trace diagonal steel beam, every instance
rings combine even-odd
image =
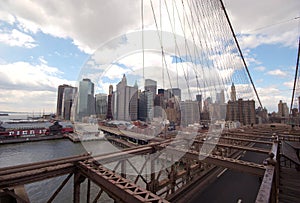
[[[148,202],[167,203],[168,201],[156,195],[149,191],[138,186],[129,180],[124,178],[119,175],[100,165],[96,166],[90,163],[79,162],[78,166],[77,166],[81,174],[90,179],[116,200],[122,202],[130,202],[134,203],[137,202],[139,203],[144,202]]]

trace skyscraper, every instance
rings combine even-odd
[[[181,125],[183,126],[187,126],[190,124],[199,123],[200,119],[200,114],[199,110],[198,101],[183,101],[185,102],[180,102],[181,120]]]
[[[58,87],[57,102],[56,116],[59,118],[60,118],[64,115],[62,115],[63,111],[62,107],[63,105],[63,99],[64,89],[68,87],[72,87],[71,86],[64,84],[63,85],[59,85]]]
[[[234,84],[235,83],[232,83],[231,90],[231,101],[234,102],[236,101],[236,90]]]
[[[139,116],[138,116],[140,120],[144,121],[148,121],[150,120],[150,116],[151,110],[153,110],[154,103],[153,96],[153,92],[148,91],[144,91],[140,94],[139,103]]]
[[[83,80],[79,82],[78,96],[77,113],[78,118],[80,121],[83,117],[88,116],[89,116],[95,113],[95,109],[94,90],[94,83],[92,83],[90,79],[83,79]]]
[[[127,80],[125,75],[124,73],[122,80],[117,84],[117,88],[116,93],[117,94],[116,99],[116,119],[119,120],[129,121],[132,120],[137,120],[138,116],[138,90],[137,86],[133,87],[127,85]]]
[[[202,95],[201,94],[197,94],[196,96],[196,100],[198,103],[199,111],[202,112]]]
[[[155,81],[151,79],[146,79],[145,82],[145,91],[149,91],[153,93],[153,101],[155,97],[155,96],[157,93],[156,94],[157,88],[157,81]]]
[[[225,102],[225,95],[224,90],[221,90],[220,93],[216,93],[216,103],[220,104],[224,104]]]
[[[74,101],[75,96],[77,92],[77,88],[69,86],[64,88],[62,103],[62,117],[66,120],[70,120],[71,116],[71,112]]]
[[[113,109],[112,111],[113,107],[113,87],[111,84],[109,87],[109,92],[108,99],[107,103],[108,102],[107,110],[106,119],[111,120],[113,119]]]
[[[289,115],[289,109],[287,105],[287,103],[283,103],[281,99],[280,102],[278,104],[278,116],[283,117],[288,117]]]
[[[102,93],[100,93],[95,95],[95,109],[97,117],[101,119],[105,119],[107,114],[108,104],[107,99],[107,95]]]
[[[176,96],[179,101],[181,101],[181,89],[179,88],[172,88],[167,90],[169,93],[169,97]]]

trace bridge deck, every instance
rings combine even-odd
[[[300,202],[300,171],[294,170],[296,169],[285,168],[281,168],[280,175],[279,195],[279,202],[289,203],[293,203]]]
[[[300,163],[299,158],[295,149],[289,144],[284,141],[283,140],[281,148],[282,150],[282,155],[287,158],[293,162],[298,165],[300,165]]]

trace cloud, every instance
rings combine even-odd
[[[0,43],[4,43],[10,46],[15,46],[29,48],[33,48],[37,46],[37,45],[34,39],[29,35],[19,31],[15,29],[14,29],[11,31],[0,30]]]
[[[42,113],[43,111],[48,112],[55,112],[56,110],[56,99],[57,93],[54,91],[43,91],[21,90],[16,90],[2,89],[1,87],[0,96],[0,108],[5,110],[15,112],[13,111],[28,112],[37,112]]]
[[[114,0],[108,1],[94,0],[90,1],[80,0],[76,1],[76,5],[72,0],[66,0],[59,2],[49,0],[43,1],[32,1],[17,0],[13,1],[0,1],[0,19],[9,23],[17,23],[18,27],[25,32],[32,33],[42,32],[56,37],[72,39],[74,44],[81,50],[91,53],[99,46],[112,38],[132,31],[141,29],[141,9],[139,0]],[[298,10],[300,4],[298,0],[289,0],[288,5],[280,0],[271,0],[242,2],[238,0],[231,0],[229,1],[224,1],[233,25],[238,33],[242,33],[241,40],[242,48],[252,48],[264,44],[281,43],[287,46],[293,46],[295,37],[297,38],[297,30],[296,21],[293,21],[257,31],[253,35],[250,31],[275,22],[280,22],[286,19],[290,19],[299,15]],[[191,26],[194,25],[190,15],[186,15],[182,12],[177,13],[175,8],[175,15],[173,15],[172,3],[166,2],[172,19],[174,18],[176,22],[172,24],[169,19],[165,4],[162,5],[162,17],[160,20],[159,9],[159,4],[155,0],[153,3],[158,24],[162,23],[163,30],[171,32],[173,25],[173,30],[177,33],[182,35],[184,30],[186,36],[191,39],[192,31],[195,35],[195,30],[190,31],[187,24],[181,27],[180,22],[186,21],[182,17],[188,18],[191,22]],[[144,21],[146,29],[156,28],[150,4],[147,0],[144,4]],[[189,13],[188,8],[193,7],[193,3],[187,1],[185,7],[187,13]],[[179,10],[183,10],[181,1],[174,1]],[[215,46],[219,42],[212,39],[209,46]],[[214,32],[215,38],[220,38],[220,32]],[[210,24],[214,30],[218,25]],[[200,28],[200,36],[203,34]],[[193,20],[197,20],[195,15]],[[214,16],[210,15],[209,18]]]
[[[253,69],[261,72],[266,70],[266,67],[262,66],[258,66]]]
[[[289,107],[291,99],[291,93],[290,91],[282,90],[275,86],[269,86],[267,87],[262,87],[264,88],[258,87],[257,90],[259,95],[262,103],[264,107],[267,107],[269,113],[270,112],[274,111],[277,112],[278,110],[278,104],[280,100],[287,103]]]
[[[53,111],[55,108],[57,89],[58,85],[65,84],[75,85],[75,81],[68,81],[60,77],[64,74],[55,67],[48,66],[46,61],[40,56],[41,63],[34,65],[22,61],[13,63],[0,64],[0,109],[14,110],[19,109],[22,111],[30,111],[38,107],[43,108],[48,111]]]
[[[71,0],[67,0],[59,2],[55,2],[50,0],[42,1],[29,1],[17,0],[15,1],[1,1],[0,6],[3,15],[6,14],[6,16],[13,15],[15,16],[19,25],[19,28],[23,28],[23,31],[35,33],[39,31],[56,37],[72,39],[74,44],[81,50],[90,53],[98,47],[102,43],[115,36],[126,33],[129,30],[135,29],[140,27],[140,1],[124,0],[120,2],[119,0],[103,1],[90,1],[80,0],[75,3]]]
[[[277,70],[272,70],[267,72],[268,75],[276,76],[285,77],[288,75],[287,73],[279,69],[275,69]]]
[[[239,40],[243,49],[256,47],[263,44],[281,44],[290,47],[296,47],[297,45],[298,34],[297,25],[300,20],[293,19],[299,15],[300,2],[297,0],[289,0],[287,4],[279,0],[250,1],[230,0],[224,0],[227,9],[234,28],[235,28],[236,33],[240,33]]]
[[[292,90],[292,89],[294,85],[294,81],[286,81],[288,82],[284,82],[283,85]]]

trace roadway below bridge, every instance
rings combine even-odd
[[[248,203],[255,202],[259,188],[261,184],[261,180],[256,176],[245,173],[224,169],[220,174],[215,180],[212,184],[207,185],[201,192],[195,193],[194,197],[190,200],[181,199],[180,202],[199,203],[197,202],[206,203],[232,202],[238,202],[239,199],[244,203]],[[265,154],[248,151],[239,158],[242,160],[261,164],[268,156]],[[266,146],[262,144],[256,144],[253,146],[261,148],[266,148]]]

